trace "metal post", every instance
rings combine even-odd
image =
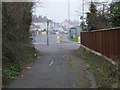
[[[83,18],[82,23],[83,21],[82,28],[83,30],[84,28],[84,0],[82,0],[82,8]]]
[[[49,40],[48,31],[49,21],[47,19],[47,45],[49,45]]]
[[[47,45],[49,45],[49,37],[48,30],[49,22],[52,20],[47,20]]]

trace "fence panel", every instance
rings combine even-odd
[[[117,28],[115,29],[101,30],[89,32],[81,32],[81,44],[89,48],[102,54],[108,57],[109,58],[110,58],[114,60],[118,58],[120,58],[120,28]]]

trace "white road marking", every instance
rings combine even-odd
[[[52,66],[54,62],[53,61],[52,59],[49,64],[49,66]]]

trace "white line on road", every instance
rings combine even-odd
[[[49,64],[49,66],[52,66],[54,62],[53,61],[52,59]]]

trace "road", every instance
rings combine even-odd
[[[38,35],[40,36],[36,36],[35,39],[36,42],[34,43],[36,48],[39,52],[39,54],[37,60],[28,68],[27,68],[28,70],[11,82],[7,87],[8,88],[95,88],[96,86],[95,79],[90,69],[88,71],[87,69],[88,67],[86,62],[78,57],[76,54],[76,50],[78,49],[80,45],[72,42],[67,39],[67,35],[61,35],[62,42],[58,44],[56,43],[56,39],[57,35],[49,35],[50,43],[49,45],[46,45],[46,36],[44,35]]]

